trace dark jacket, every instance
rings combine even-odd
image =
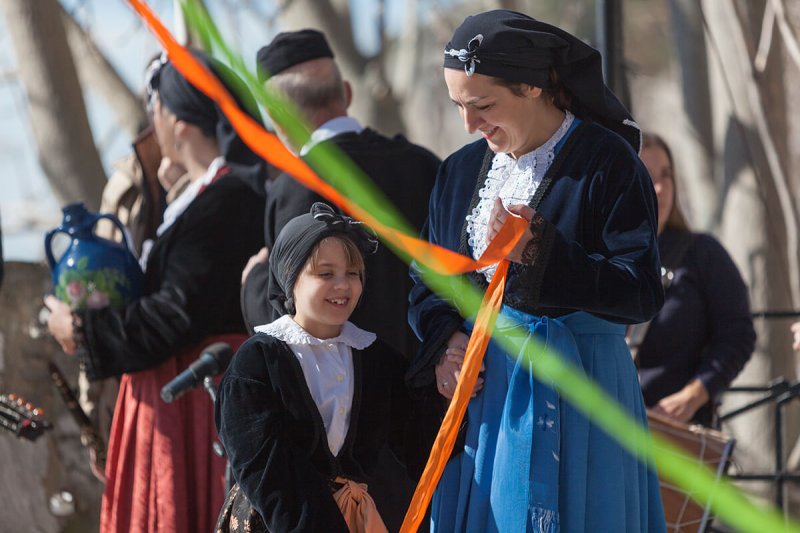
[[[640,380],[646,405],[653,406],[661,399],[680,390],[693,379],[700,379],[712,399],[694,415],[694,421],[707,425],[711,424],[713,400],[738,375],[754,351],[756,336],[751,316],[747,288],[735,264],[720,243],[709,235],[697,234],[666,228],[659,237],[661,255],[673,276],[666,289],[664,306],[651,322],[638,352]],[[677,247],[685,248],[673,265],[669,259]]]
[[[221,383],[216,404],[216,425],[239,487],[264,520],[269,531],[316,532],[348,532],[347,526],[332,496],[332,481],[338,476],[369,483],[381,449],[387,442],[400,460],[406,458],[405,432],[408,419],[408,403],[403,382],[406,362],[398,353],[379,340],[363,350],[353,350],[354,392],[348,432],[343,447],[335,458],[328,445],[324,424],[306,383],[301,366],[287,344],[261,332],[247,341],[236,354]]]
[[[86,344],[84,359],[90,380],[133,372],[155,367],[181,349],[190,347],[210,335],[245,332],[238,298],[241,272],[248,258],[263,245],[263,237],[259,230],[264,208],[264,197],[258,194],[252,185],[232,171],[218,179],[201,192],[165,233],[155,241],[149,257],[142,297],[121,309],[106,308],[82,312]]]
[[[503,303],[527,313],[555,317],[577,311],[589,312],[612,322],[635,323],[649,320],[662,307],[663,295],[659,273],[660,267],[656,237],[657,204],[650,177],[637,155],[621,137],[596,124],[582,121],[566,138],[532,200],[541,223],[535,230],[540,243],[536,261],[532,266],[511,263],[506,283]],[[477,205],[493,155],[484,140],[479,140],[454,153],[441,166],[430,202],[430,214],[423,233],[431,242],[470,256],[472,252],[468,244],[465,218]],[[415,284],[410,296],[409,321],[423,344],[409,371],[409,383],[415,387],[434,386],[433,367],[439,359],[450,336],[463,325],[463,318],[452,303],[436,296],[414,272]],[[469,276],[481,289],[487,286],[484,275],[474,273]]]
[[[359,133],[345,133],[337,135],[332,140],[376,185],[415,229],[421,228],[427,215],[429,197],[439,163],[439,159],[425,149],[411,143],[401,136],[387,138],[368,128]],[[407,324],[408,296],[412,283],[408,276],[408,266],[387,247],[381,245],[377,253],[366,258],[366,281],[362,300],[351,318],[352,322],[371,332],[409,358],[417,351],[418,342]],[[265,217],[265,242],[269,249],[284,225],[294,217],[307,213],[314,202],[326,200],[297,182],[290,175],[282,174],[270,185]],[[276,318],[266,299],[267,265],[258,265],[250,274],[242,291],[243,312],[249,327],[271,322]]]

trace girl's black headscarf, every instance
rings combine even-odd
[[[285,225],[277,237],[269,256],[269,277],[267,289],[267,297],[277,316],[295,313],[293,297],[293,288],[306,262],[319,242],[328,237],[334,236],[348,239],[354,242],[363,255],[369,255],[377,251],[378,241],[374,234],[362,223],[337,213],[328,205],[321,202],[317,202],[312,205],[310,213],[293,218]]]
[[[619,134],[639,153],[642,133],[628,111],[604,83],[602,72],[602,59],[598,51],[567,32],[518,12],[507,10],[494,10],[467,17],[457,29],[445,49],[444,68],[464,69],[468,76],[476,73],[548,89],[551,67],[555,70],[560,80],[578,102],[573,112],[595,121]]]
[[[163,55],[159,65],[148,69],[147,91],[150,96],[157,91],[161,102],[179,119],[196,126],[208,136],[216,139],[227,164],[250,183],[260,194],[264,195],[264,185],[267,175],[267,163],[248,148],[238,135],[228,119],[216,103],[193,85],[166,59]],[[222,83],[235,99],[238,106],[260,124],[262,124],[256,101],[242,80],[231,70],[223,64],[199,51],[192,51],[192,55],[214,74]]]

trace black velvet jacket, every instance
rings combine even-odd
[[[751,315],[747,288],[736,266],[722,245],[710,235],[689,233],[667,227],[659,237],[659,244],[665,267],[672,271],[673,277],[666,288],[664,306],[652,321],[638,351],[640,380],[646,405],[653,406],[661,399],[680,390],[693,379],[699,379],[708,391],[711,400],[694,414],[693,420],[706,425],[711,425],[714,399],[737,376],[751,356],[755,346],[756,336]],[[677,261],[671,261],[672,251],[679,246],[684,246],[685,250]],[[688,244],[681,243],[688,238]]]
[[[238,298],[241,272],[246,262],[264,244],[261,229],[264,205],[263,191],[232,171],[218,179],[201,192],[165,233],[155,241],[149,257],[142,297],[120,310],[107,308],[82,312],[86,348],[82,357],[90,379],[98,379],[153,368],[180,350],[191,346],[214,334],[245,332]]]
[[[431,153],[399,136],[389,139],[366,127],[361,133],[343,133],[333,137],[332,142],[356,163],[415,229],[422,227],[428,212],[428,200],[440,161]],[[418,341],[407,324],[408,296],[412,283],[408,276],[408,266],[386,246],[380,246],[378,252],[365,258],[367,275],[362,300],[352,316],[351,321],[372,332],[410,359],[418,348]],[[296,216],[308,213],[312,203],[326,200],[303,186],[290,176],[283,173],[270,185],[265,217],[265,240],[267,247],[271,247],[278,233],[288,221]],[[265,297],[267,265],[259,265],[252,271],[243,289],[242,297],[244,316],[250,327],[270,322],[276,318]],[[309,155],[310,165],[314,153],[313,148]]]
[[[216,404],[216,424],[238,484],[253,506],[261,515],[269,531],[294,532],[348,532],[347,526],[332,496],[331,481],[339,476],[368,484],[382,447],[387,443],[401,460],[406,458],[405,432],[408,419],[408,402],[403,381],[406,364],[399,354],[378,340],[364,350],[353,350],[354,392],[349,428],[343,447],[335,458],[330,451],[323,422],[306,383],[300,364],[287,344],[260,332],[247,341],[236,354],[221,383]]]
[[[569,134],[530,203],[537,213],[531,228],[539,242],[536,258],[531,266],[511,263],[504,293],[504,304],[529,313],[555,317],[581,310],[620,324],[648,321],[661,307],[664,297],[659,274],[660,266],[656,240],[657,204],[650,177],[637,155],[621,137],[594,123],[582,122]],[[475,208],[494,155],[482,139],[457,151],[442,163],[430,202],[430,213],[422,235],[430,241],[466,255],[472,255],[467,240],[465,216]],[[453,304],[438,297],[412,272],[415,284],[410,295],[409,322],[423,344],[409,371],[409,383],[416,388],[434,386],[433,367],[440,357],[450,336],[463,325],[463,319]],[[487,285],[483,275],[474,273],[469,276],[482,289]]]

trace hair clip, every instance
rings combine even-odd
[[[461,49],[457,50],[453,48],[445,51],[445,55],[449,55],[452,57],[457,57],[461,62],[465,63],[464,69],[466,74],[471,77],[475,73],[476,64],[481,62],[477,55],[478,49],[481,44],[484,37],[482,34],[478,34],[469,41],[466,49]]]

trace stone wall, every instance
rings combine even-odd
[[[73,387],[77,384],[78,366],[76,361],[62,352],[56,342],[38,324],[38,315],[43,306],[42,298],[51,288],[48,268],[38,264],[9,262],[5,264],[5,276],[0,292],[0,393],[15,393],[43,409],[45,418],[53,424],[53,429],[33,442],[17,438],[14,434],[0,429],[0,531],[62,532],[64,533],[98,531],[100,502],[103,486],[90,472],[87,450],[80,443],[78,426],[67,411],[51,381],[47,367],[50,360],[57,364]],[[74,511],[70,512],[69,506],[61,506],[65,516],[56,516],[50,502],[64,490],[73,497]]]

